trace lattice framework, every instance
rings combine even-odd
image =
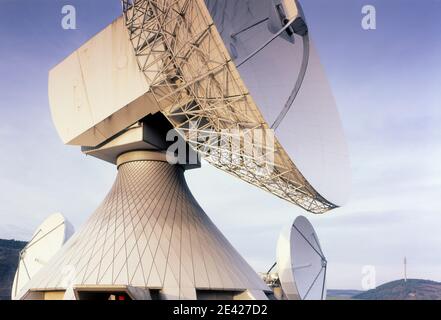
[[[263,134],[263,139],[247,140],[245,138],[257,131],[268,132],[270,129],[245,86],[212,20],[203,0],[122,0],[125,20],[139,65],[150,85],[150,89],[162,112],[191,146],[201,154],[204,159],[216,167],[288,201],[292,202],[313,213],[323,213],[337,207],[320,195],[305,179],[276,138],[271,139],[267,134]],[[250,150],[262,150],[261,156],[250,155]]]

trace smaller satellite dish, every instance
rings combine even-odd
[[[13,299],[17,299],[20,292],[32,278],[60,249],[63,245],[71,236],[74,232],[74,228],[59,212],[51,215],[37,228],[32,237],[32,238],[20,253],[18,267],[14,278],[11,297]]]
[[[326,277],[327,261],[320,246],[318,238],[310,222],[304,216],[298,216],[290,227],[286,229],[280,234],[277,246],[277,265],[279,278],[283,292],[288,300],[322,300],[326,299]]]

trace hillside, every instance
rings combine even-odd
[[[328,289],[327,292],[327,300],[348,300],[357,295],[363,292],[363,291],[358,290],[354,290],[334,289]]]
[[[16,269],[19,257],[19,253],[22,248],[26,245],[26,242],[11,240],[0,240],[0,300],[9,300],[12,284]]]
[[[351,297],[354,299],[369,300],[441,300],[441,283],[429,280],[409,279],[406,282],[402,279],[383,284],[375,289],[373,289]]]

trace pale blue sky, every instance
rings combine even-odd
[[[264,271],[274,263],[276,242],[280,229],[301,213],[312,220],[329,261],[329,288],[361,288],[361,268],[366,265],[376,266],[378,283],[402,277],[402,258],[407,254],[410,277],[427,278],[441,281],[441,206],[439,200],[441,196],[441,42],[440,1],[436,0],[303,0],[302,4],[335,95],[349,144],[353,175],[353,195],[348,205],[323,216],[313,216],[292,205],[208,166],[187,173],[190,187],[205,210],[229,239],[257,271]],[[116,174],[114,167],[101,161],[83,156],[76,147],[63,146],[51,122],[47,96],[47,75],[50,68],[117,17],[120,12],[119,0],[0,0],[0,115],[2,122],[0,129],[0,237],[27,239],[38,224],[50,213],[61,211],[78,227],[93,212],[110,188]],[[361,7],[367,3],[377,7],[377,31],[366,31],[361,28]],[[70,3],[77,8],[78,30],[61,29],[61,7]]]

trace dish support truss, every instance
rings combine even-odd
[[[305,179],[276,138],[272,144],[266,139],[250,139],[244,144],[244,138],[256,132],[269,132],[270,128],[264,119],[244,84],[215,26],[203,0],[122,0],[125,21],[139,66],[150,85],[150,89],[161,111],[188,143],[207,161],[216,167],[299,206],[312,213],[321,214],[337,207],[322,197]],[[250,150],[263,150],[260,156],[254,156]],[[274,156],[266,157],[270,152]]]

